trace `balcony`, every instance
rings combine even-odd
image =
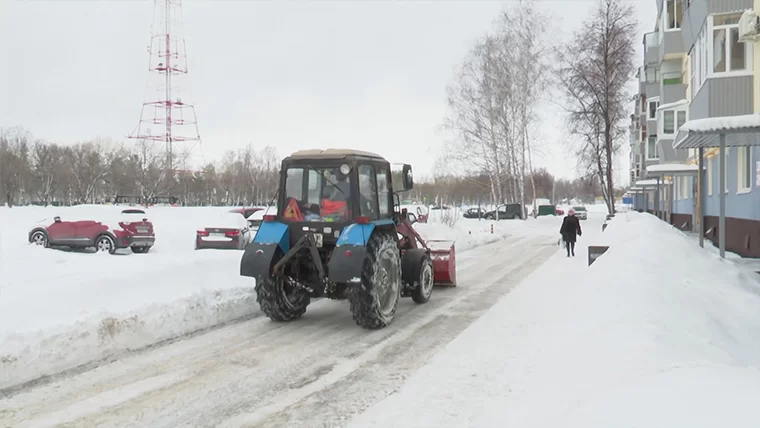
[[[660,46],[660,38],[658,32],[654,32],[645,34],[644,39],[644,64],[659,64],[660,60],[660,54],[659,56]]]
[[[681,55],[686,53],[685,50],[681,30],[670,30],[662,32],[661,41],[659,49],[659,63],[665,60],[677,58]]]
[[[682,75],[681,71],[675,71],[671,72],[666,72],[662,74],[662,86],[660,90],[660,99],[661,105],[678,101],[684,99],[686,94],[686,86],[682,81]]]
[[[660,72],[659,67],[649,65],[645,67],[644,77],[645,93],[647,98],[659,97],[660,93]]]

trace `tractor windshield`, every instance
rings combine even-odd
[[[350,176],[341,173],[339,168],[335,167],[320,168],[308,167],[289,167],[287,171],[285,202],[282,213],[284,220],[325,222],[346,221],[351,218],[350,207]]]

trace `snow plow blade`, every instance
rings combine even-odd
[[[455,242],[443,240],[426,240],[429,248],[433,266],[434,285],[446,287],[456,287],[456,261]]]

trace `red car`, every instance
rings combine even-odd
[[[264,208],[258,208],[251,207],[247,208],[235,208],[229,211],[231,213],[237,213],[243,215],[244,218],[247,219],[254,213],[262,210]]]
[[[93,247],[98,251],[114,254],[117,249],[129,248],[135,253],[147,253],[155,242],[155,237],[153,225],[146,217],[144,211],[139,209],[127,209],[122,211],[120,216],[108,216],[113,218],[108,221],[82,220],[73,220],[63,221],[60,217],[56,216],[51,223],[42,222],[31,230],[28,237],[30,243],[46,247],[63,246],[73,248],[86,248]]]

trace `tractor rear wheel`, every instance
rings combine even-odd
[[[426,303],[430,299],[433,289],[434,282],[433,265],[429,256],[425,255],[421,260],[419,283],[419,286],[413,289],[411,293],[412,300],[416,303],[421,304]]]
[[[305,312],[310,302],[310,297],[306,291],[287,285],[282,278],[278,277],[277,278],[257,279],[255,289],[257,296],[257,301],[262,312],[272,320],[281,322],[294,320],[302,316]]]
[[[352,284],[348,286],[347,295],[355,322],[362,327],[369,329],[378,329],[386,327],[393,321],[401,295],[402,279],[401,258],[397,243],[393,236],[387,233],[378,231],[371,236],[367,246],[367,255],[364,261],[360,284]]]

